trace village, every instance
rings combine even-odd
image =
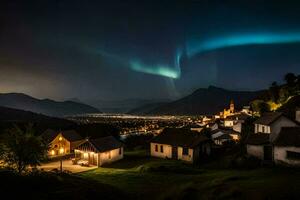
[[[24,1],[2,0],[0,4],[0,176],[0,199],[64,200],[230,200],[298,200],[300,196],[300,6],[300,1],[253,0],[249,1],[161,0],[128,0],[74,1],[62,0]]]
[[[291,119],[279,112],[267,112],[256,118],[250,126],[253,126],[253,133],[242,133],[243,127],[247,121],[255,115],[247,105],[242,110],[236,111],[234,106],[234,102],[231,101],[228,109],[225,109],[217,115],[209,117],[204,117],[184,126],[167,127],[154,135],[149,141],[145,140],[143,146],[148,145],[149,153],[150,156],[165,159],[181,160],[188,163],[196,163],[202,160],[206,160],[212,154],[218,154],[219,149],[227,149],[239,145],[244,145],[247,155],[261,160],[263,164],[275,164],[290,166],[299,166],[300,145],[300,109],[295,110],[295,118]],[[110,136],[95,139],[83,138],[74,130],[55,131],[48,129],[41,135],[50,147],[48,151],[49,158],[54,159],[61,157],[71,157],[72,165],[91,166],[95,166],[100,167],[108,163],[115,162],[124,158],[124,148],[126,145],[126,141],[120,141],[114,137]],[[143,132],[142,134],[148,134]]]

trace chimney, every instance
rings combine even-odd
[[[296,108],[296,115],[295,120],[300,123],[300,108]]]

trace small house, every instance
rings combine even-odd
[[[55,131],[51,129],[47,129],[42,135],[42,138],[49,144],[49,148],[48,152],[49,156],[57,156],[64,155],[72,153],[77,146],[83,142],[84,142],[84,139],[74,130]]]
[[[282,127],[294,127],[298,126],[296,122],[294,120],[290,119],[281,113],[279,112],[269,112],[265,113],[258,119],[254,122],[255,127],[254,132],[257,133],[263,133],[270,134],[270,140],[273,141],[278,135]]]
[[[182,160],[187,162],[192,163],[205,156],[210,155],[211,151],[211,141],[209,138],[198,132],[192,131],[188,129],[184,129],[168,128],[163,131],[162,133],[154,138],[153,139],[150,144],[150,150],[151,156],[156,157],[173,159],[178,160]]]
[[[84,161],[88,163],[88,165],[94,165],[99,167],[106,163],[109,163],[114,162],[123,158],[123,144],[112,136],[108,136],[106,137],[95,139],[88,139],[83,143],[78,146],[74,151],[75,151],[75,162]]]
[[[216,145],[222,145],[230,143],[232,140],[231,136],[230,135],[230,130],[227,130],[218,129],[211,131],[211,137],[213,141]]]

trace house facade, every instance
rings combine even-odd
[[[104,164],[114,162],[119,160],[123,158],[123,144],[117,140],[112,136],[107,136],[109,137],[105,137],[96,139],[88,139],[83,143],[77,147],[76,147],[74,151],[75,153],[75,163],[85,162],[89,165],[92,165],[100,167]]]
[[[75,131],[74,130],[56,131],[49,129],[42,134],[42,137],[49,145],[48,155],[52,157],[55,156],[60,156],[72,153],[77,146],[83,142],[84,142],[84,139]]]
[[[161,134],[157,136],[151,141],[150,146],[150,153],[152,157],[166,158],[185,161],[189,163],[193,163],[202,157],[210,155],[211,151],[211,144],[209,139],[200,133],[193,131],[185,129],[165,129]]]
[[[255,133],[263,133],[270,134],[270,140],[273,141],[275,140],[279,133],[282,127],[294,127],[298,126],[296,122],[288,118],[281,113],[279,112],[270,112],[262,115],[259,119],[254,122],[254,129]]]
[[[275,162],[276,164],[285,163],[291,165],[295,165],[299,162],[296,158],[300,156],[300,150],[299,146],[300,142],[300,130],[296,122],[286,117],[281,113],[272,112],[274,113],[266,113],[260,118],[254,122],[255,128],[255,133],[250,135],[246,141],[247,145],[247,154],[256,157],[262,160]]]
[[[300,127],[286,127],[281,130],[278,137],[276,139],[273,144],[274,146],[274,162],[278,164],[286,164],[296,166],[300,166]]]

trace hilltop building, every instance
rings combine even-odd
[[[229,109],[224,109],[223,112],[220,112],[220,117],[225,119],[226,118],[229,116],[233,115],[235,112],[235,108],[233,99],[232,101],[231,99]]]

